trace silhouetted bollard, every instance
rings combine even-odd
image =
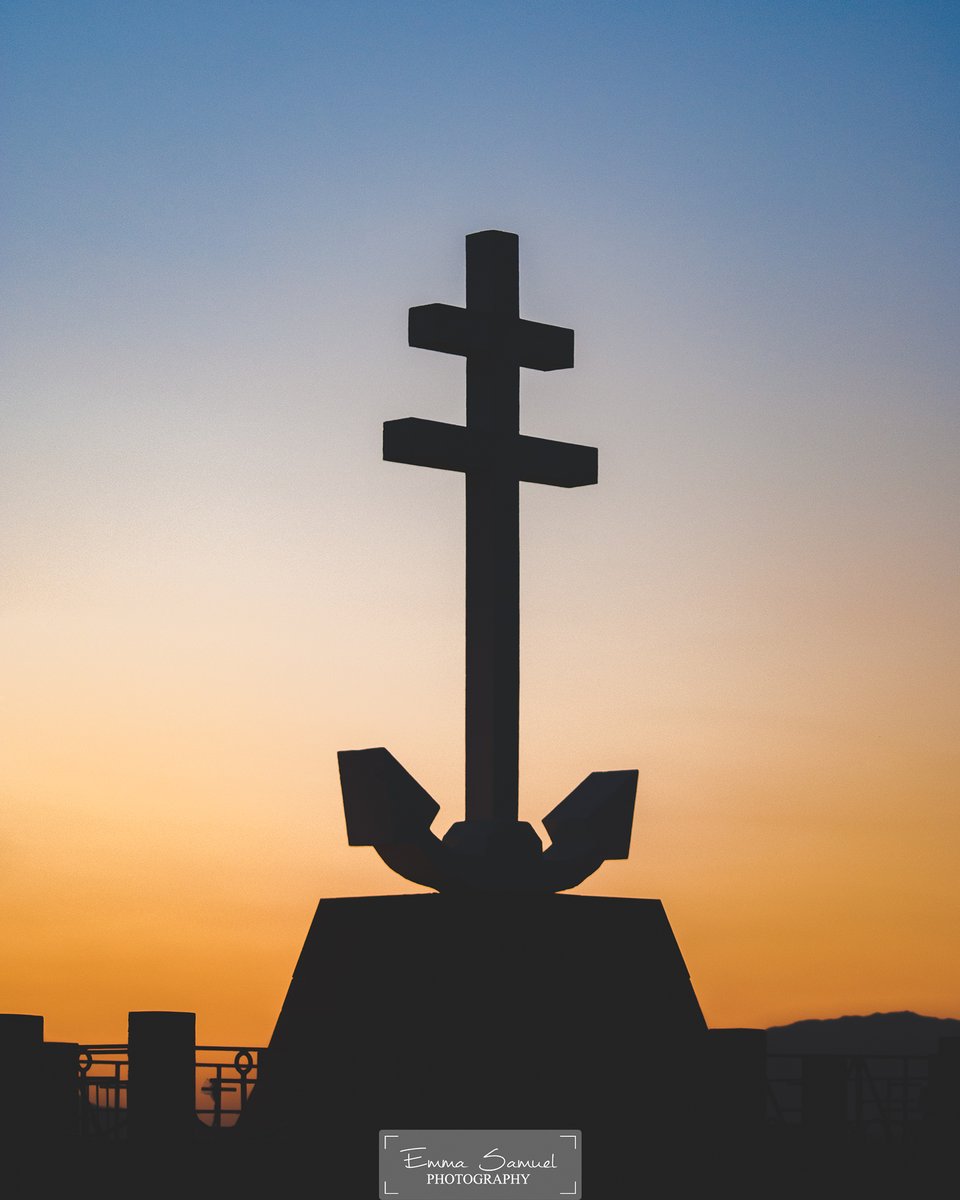
[[[845,1055],[802,1055],[801,1104],[802,1127],[808,1132],[818,1136],[827,1137],[837,1136],[844,1131],[847,1121],[847,1090],[848,1062]]]
[[[710,1030],[708,1036],[708,1051],[712,1105],[712,1123],[726,1134],[736,1136],[755,1136],[763,1129],[766,1118],[767,1084],[767,1034],[765,1029],[732,1028]]]
[[[73,1136],[79,1132],[79,1047],[77,1043],[65,1042],[47,1042],[41,1047],[39,1076],[41,1092],[40,1102],[41,1130],[44,1136],[57,1140]]]
[[[194,1012],[130,1012],[128,1020],[128,1128],[131,1137],[140,1140],[175,1142],[189,1138],[197,1128],[195,1087],[196,1019]]]
[[[5,1078],[0,1091],[0,1140],[13,1149],[38,1134],[40,1127],[39,1101],[41,1097],[40,1060],[43,1038],[43,1017],[23,1014],[0,1014],[0,1063]]]
[[[929,1118],[938,1136],[954,1143],[960,1136],[960,1037],[940,1037],[937,1056],[931,1057],[929,1064],[930,1073],[928,1095]]]

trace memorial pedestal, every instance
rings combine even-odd
[[[669,1155],[696,1123],[700,1067],[705,1057],[706,1025],[660,901],[562,895],[493,897],[431,894],[321,900],[300,956],[243,1126],[246,1136],[283,1143],[282,1161],[305,1152],[316,1165],[314,1176],[321,1188],[335,1162],[340,1173],[334,1195],[375,1197],[379,1129],[582,1129],[584,1171],[591,1198],[623,1195],[631,1180],[642,1180],[648,1160]]]

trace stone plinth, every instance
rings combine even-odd
[[[283,1142],[282,1161],[306,1146],[314,1159],[344,1165],[340,1194],[376,1196],[377,1131],[387,1128],[582,1128],[587,1182],[627,1180],[624,1172],[688,1134],[695,1121],[707,1032],[686,968],[660,901],[563,895],[494,897],[415,895],[321,900],[297,965],[243,1127],[248,1137]]]

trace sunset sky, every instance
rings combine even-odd
[[[662,898],[710,1025],[749,1025],[896,1008],[960,1017],[960,272],[960,8],[953,3],[577,2],[7,0],[0,11],[4,316],[0,344],[0,1011],[43,1013],[51,1039],[122,1039],[129,1009],[194,1009],[201,1041],[267,1042],[318,899],[415,890],[344,835],[336,750],[386,745],[442,805],[437,831],[463,816],[463,477],[381,462],[380,423],[407,415],[463,422],[463,361],[406,347],[407,307],[433,301],[463,304],[463,235],[491,227],[519,233],[523,316],[576,329],[576,369],[523,377],[523,431],[599,447],[599,487],[523,489],[521,815],[535,823],[592,770],[640,770],[632,857],[601,869],[580,892]]]

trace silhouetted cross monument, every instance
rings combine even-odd
[[[637,771],[594,772],[543,820],[553,842],[545,853],[532,826],[518,820],[519,705],[519,483],[523,481],[570,488],[597,483],[597,452],[594,448],[525,436],[519,433],[520,367],[546,371],[573,367],[573,331],[524,319],[519,316],[518,237],[510,233],[486,230],[466,237],[466,308],[434,303],[409,310],[409,345],[466,358],[466,426],[412,418],[385,422],[383,432],[383,459],[464,473],[466,500],[466,590],[465,821],[453,825],[441,843],[428,829],[439,807],[385,748],[339,752],[339,762],[349,841],[355,845],[374,845],[387,863],[405,877],[441,890],[556,891],[576,885],[606,859],[628,855],[637,777]]]
[[[582,1172],[533,1183],[536,1194],[619,1197],[625,1179],[655,1180],[654,1161],[671,1171],[696,1146],[690,1098],[717,1094],[705,1086],[697,1064],[705,1058],[706,1025],[660,900],[557,894],[579,884],[607,859],[628,857],[638,772],[621,770],[593,772],[543,819],[551,842],[545,851],[532,825],[518,820],[519,602],[519,495],[521,482],[576,487],[597,482],[597,450],[519,434],[519,368],[554,370],[573,366],[573,332],[519,317],[517,237],[490,230],[468,235],[466,306],[430,305],[410,309],[409,344],[466,359],[466,420],[463,426],[412,418],[385,422],[382,453],[387,460],[463,473],[466,503],[466,812],[440,839],[430,830],[440,806],[383,746],[338,753],[348,842],[373,846],[390,868],[442,895],[389,895],[321,899],[301,951],[269,1047],[269,1065],[241,1121],[279,1165],[294,1163],[309,1177],[320,1169],[334,1194],[350,1199],[375,1195],[373,1145],[379,1146],[379,1195],[422,1196],[421,1179],[390,1176],[391,1147],[431,1145],[435,1130],[549,1131],[561,1152],[589,1144]],[[626,1072],[636,1083],[627,1106],[610,1072]],[[338,1152],[332,1159],[318,1150],[317,1129]]]

